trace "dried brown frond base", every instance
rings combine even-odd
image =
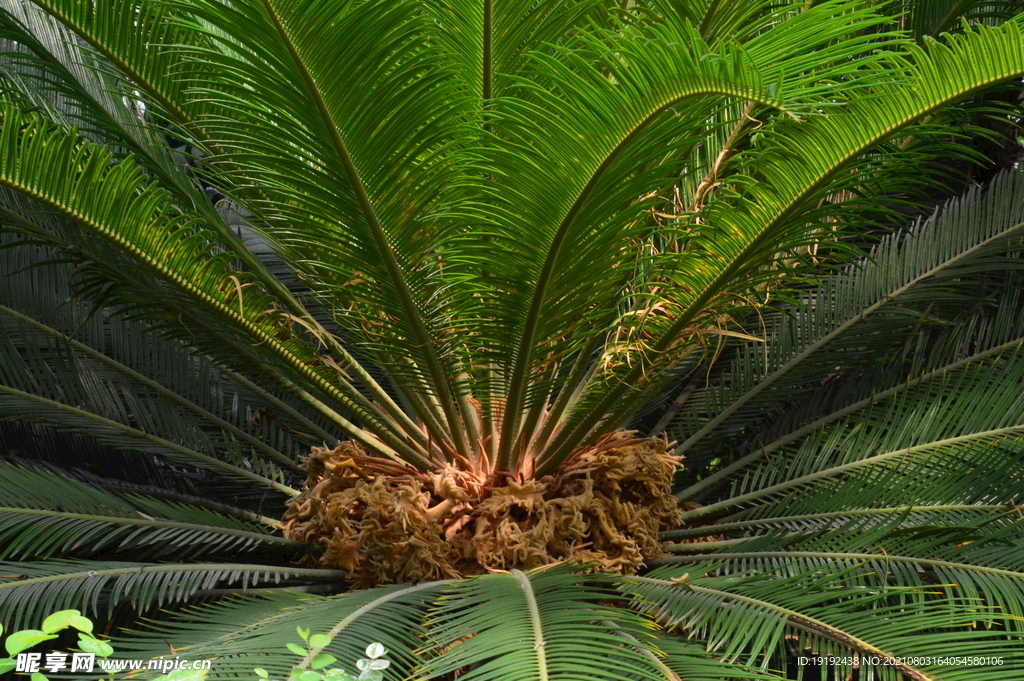
[[[659,439],[633,439],[627,431],[607,435],[592,447],[577,450],[557,474],[538,479],[509,479],[499,486],[451,466],[425,474],[383,459],[369,457],[353,442],[342,443],[336,449],[314,448],[305,463],[309,476],[304,493],[290,502],[281,526],[287,538],[324,547],[319,566],[349,570],[358,587],[387,583],[406,583],[484,573],[493,569],[528,569],[561,561],[588,562],[600,569],[624,573],[636,572],[646,558],[661,556],[657,533],[676,526],[680,512],[669,486],[679,461],[667,451],[667,443]]]

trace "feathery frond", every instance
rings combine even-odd
[[[755,679],[800,676],[795,654],[859,656],[861,679],[1015,680],[1014,665],[954,665],[954,658],[1024,655],[1021,530],[1024,345],[1024,179],[1013,168],[920,219],[977,177],[991,147],[1012,161],[1024,61],[1021,13],[1013,2],[788,0],[462,0],[446,3],[399,0],[0,0],[0,418],[20,439],[0,467],[0,619],[13,627],[70,606],[131,629],[118,648],[151,658],[173,650],[217,661],[213,677],[306,672],[319,651],[351,664],[371,642],[390,649],[389,679]],[[381,575],[415,575],[422,583],[336,593],[374,579],[366,556],[377,556]],[[329,637],[303,660],[290,653],[296,624]],[[57,442],[63,451],[27,455],[22,441]]]

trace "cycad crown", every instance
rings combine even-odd
[[[199,657],[216,655],[226,676],[259,666],[286,675],[293,622],[281,609],[300,605],[305,627],[328,632],[334,657],[353,660],[373,641],[392,651],[394,678],[526,679],[758,678],[785,663],[784,644],[883,660],[861,672],[888,679],[1014,678],[1009,666],[960,664],[961,656],[1021,655],[1020,451],[1024,417],[1018,272],[1024,181],[1010,170],[903,231],[892,232],[956,185],[942,164],[951,160],[967,172],[982,156],[956,136],[985,135],[995,87],[1024,78],[1024,43],[1013,3],[906,2],[906,15],[870,2],[476,0],[472,2],[277,0],[0,0],[0,272],[0,418],[47,424],[97,441],[78,462],[49,453],[5,463],[1,490],[0,609],[19,622],[60,607],[147,607],[275,583],[310,590],[404,582],[326,599],[289,593],[223,601],[126,644],[149,656],[169,637]]]

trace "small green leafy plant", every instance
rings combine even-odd
[[[297,627],[298,636],[306,643],[306,648],[294,643],[287,644],[287,648],[292,652],[302,657],[309,669],[297,668],[291,674],[288,681],[382,681],[384,670],[390,666],[390,662],[382,658],[389,652],[382,644],[374,642],[368,645],[365,651],[366,657],[356,661],[358,676],[354,676],[339,668],[326,668],[337,661],[337,657],[320,651],[332,641],[330,636],[323,634],[310,634],[310,630]],[[269,673],[264,669],[257,667],[254,671],[261,680],[269,681]]]
[[[17,655],[45,641],[57,638],[58,632],[70,628],[77,629],[79,646],[83,652],[94,654],[98,657],[107,658],[113,653],[113,648],[106,642],[98,639],[92,635],[93,623],[76,609],[57,611],[45,618],[40,629],[29,629],[17,631],[9,634],[4,644],[8,657],[0,660],[0,675],[15,668]],[[48,681],[43,673],[33,672],[30,677],[32,681]],[[0,636],[3,632],[3,627],[0,623]]]
[[[93,623],[78,610],[70,609],[56,612],[45,618],[40,628],[16,631],[8,635],[4,646],[9,657],[0,659],[0,675],[16,668],[16,656],[45,641],[57,638],[60,631],[70,628],[78,630],[78,646],[82,652],[95,654],[99,658],[108,659],[114,652],[114,648],[108,643],[93,636]],[[177,670],[168,674],[157,677],[152,681],[203,681],[208,670]],[[31,672],[30,681],[49,681],[47,676],[39,672]],[[109,678],[113,679],[113,671],[108,671]],[[3,625],[0,623],[0,637],[3,633]]]

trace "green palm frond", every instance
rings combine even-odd
[[[996,261],[1005,269],[1016,267],[1015,261],[1001,259],[1010,247],[1018,247],[1024,222],[1021,197],[1024,176],[1009,171],[988,185],[986,192],[972,191],[911,231],[887,237],[861,265],[832,280],[790,312],[766,319],[766,345],[742,347],[714,385],[693,394],[671,433],[681,441],[676,453],[687,454],[696,446],[716,435],[740,433],[747,425],[769,413],[806,395],[811,385],[877,356],[878,346],[864,346],[866,336],[888,334],[921,318],[916,305],[934,300],[937,291],[947,292],[953,280],[991,269]],[[1015,337],[1011,330],[1007,335],[990,335],[984,346],[997,345]],[[878,377],[870,384],[875,392],[884,387]],[[700,454],[695,469],[710,456]],[[1012,303],[1004,313],[1012,321]],[[932,370],[934,366],[924,365],[919,370]]]
[[[92,348],[5,306],[0,306],[0,323],[9,344],[4,357],[9,368],[9,387],[18,387],[15,375],[32,376],[32,393],[58,395],[61,401],[86,407],[93,412],[120,422],[137,424],[144,432],[177,433],[176,442],[189,444],[198,451],[213,451],[215,445],[204,432],[195,428],[193,418],[209,424],[208,428],[219,428],[223,434],[219,446],[246,447],[258,456],[267,458],[287,468],[296,468],[295,461],[239,427],[198,406],[197,401],[176,393]],[[144,337],[136,327],[133,335],[121,339],[132,345],[145,345]],[[114,395],[130,396],[131,404],[118,404]],[[55,384],[47,391],[41,384],[49,374]],[[274,468],[269,467],[270,478],[278,473]],[[97,390],[97,384],[106,386],[106,390]],[[170,419],[181,417],[176,424]]]
[[[47,118],[65,128],[74,127],[95,141],[105,144],[120,160],[130,153],[139,165],[162,181],[162,186],[173,193],[177,201],[202,214],[225,242],[234,246],[233,251],[263,283],[280,294],[281,286],[259,266],[259,261],[239,245],[240,241],[210,205],[203,190],[167,146],[168,130],[152,123],[153,116],[130,85],[115,76],[115,68],[96,53],[85,48],[70,30],[30,3],[10,1],[0,5],[0,34],[6,38],[11,49],[6,52],[6,66],[0,70],[22,97],[46,113]]]
[[[199,302],[204,315],[198,322],[213,326],[214,333],[230,324],[227,341],[240,332],[300,376],[305,376],[342,403],[380,423],[364,405],[368,402],[345,379],[336,376],[331,381],[312,367],[319,362],[314,347],[290,332],[279,338],[279,315],[270,296],[241,282],[247,276],[232,266],[225,253],[208,248],[196,251],[201,239],[215,245],[215,235],[194,230],[198,223],[177,211],[169,202],[167,193],[155,185],[146,186],[144,178],[128,160],[104,169],[110,161],[109,152],[57,130],[48,130],[45,122],[8,107],[4,114],[3,130],[5,148],[2,184],[25,194],[84,229],[82,237],[135,259],[144,276],[158,279],[156,290],[173,301],[178,295]],[[319,402],[282,373],[276,378],[297,397],[316,409]],[[320,408],[321,414],[366,440],[364,434],[335,412]],[[389,429],[382,425],[381,435],[406,452],[410,448],[387,433]],[[51,174],[59,168],[62,175]]]
[[[908,638],[920,650],[935,645],[932,657],[1009,654],[1013,661],[1017,633],[1020,629],[1022,562],[1020,518],[1013,508],[923,506],[918,508],[881,509],[844,520],[838,513],[829,518],[806,519],[808,525],[794,532],[795,524],[782,519],[770,529],[759,523],[760,536],[675,547],[679,549],[692,548],[700,553],[656,560],[665,567],[654,574],[671,579],[684,573],[742,580],[753,574],[783,580],[818,579],[821,604],[831,598],[837,607],[828,606],[829,621],[838,626],[831,632],[814,613],[812,600],[786,614],[787,625],[812,636],[806,644],[820,652],[842,649],[870,656],[878,654],[853,639],[854,630],[838,623],[855,598],[879,598],[876,602],[853,605],[853,612],[875,610],[889,622],[887,613],[918,614],[916,626],[910,616],[905,621],[909,632],[918,627],[917,638]],[[921,668],[922,678],[1001,678],[988,666],[982,669],[933,669],[934,677]],[[792,594],[780,592],[763,599],[782,606]],[[899,635],[885,631],[886,640],[895,642]],[[683,588],[702,579],[683,579]],[[730,526],[722,525],[722,534],[731,534]],[[894,643],[885,649],[897,656]],[[942,609],[951,620],[942,621]]]
[[[459,582],[445,594],[426,620],[430,637],[424,655],[428,658],[420,672],[425,678],[436,678],[468,666],[467,679],[540,680],[563,678],[611,679],[662,679],[666,677],[664,665],[651,651],[655,650],[649,631],[649,624],[637,615],[619,609],[602,607],[599,602],[615,593],[609,578],[586,578],[574,571],[559,567],[527,573],[517,571],[481,576]],[[508,615],[497,620],[486,614],[497,609]]]
[[[0,0],[0,421],[20,439],[0,464],[0,620],[13,627],[73,606],[128,632],[116,648],[147,659],[171,652],[216,661],[210,678],[244,678],[259,666],[277,679],[308,670],[323,651],[349,672],[371,642],[389,648],[389,680],[802,679],[798,654],[881,659],[833,666],[832,675],[896,681],[1016,680],[1024,649],[1024,539],[1019,509],[1024,451],[1024,174],[1010,169],[924,217],[978,176],[991,146],[1012,161],[1024,59],[1021,13],[1011,3],[963,1],[781,0],[463,0],[448,3],[379,0]],[[329,637],[303,660],[288,649],[298,626]],[[379,584],[375,571],[427,580],[338,594],[354,584]],[[1005,657],[1005,666],[950,664],[950,657]],[[670,491],[672,438],[684,465]],[[622,565],[638,574],[603,574],[598,565]]]
[[[695,261],[692,267],[674,263],[670,279],[679,285],[665,288],[680,313],[647,320],[646,332],[652,337],[643,356],[637,356],[628,372],[604,389],[593,389],[585,416],[553,445],[550,461],[554,462],[568,454],[582,435],[596,427],[599,417],[641,386],[640,377],[650,369],[643,360],[644,356],[660,357],[700,315],[705,315],[721,284],[735,277],[759,277],[750,266],[771,259],[787,229],[808,228],[802,222],[792,223],[808,200],[821,200],[817,192],[829,177],[869,148],[935,108],[972,94],[977,86],[970,84],[1000,79],[1020,71],[1019,28],[1011,22],[997,29],[979,28],[963,36],[949,38],[949,44],[932,44],[928,52],[912,50],[913,65],[906,63],[903,77],[916,85],[905,90],[902,85],[874,85],[871,96],[855,101],[841,113],[817,117],[799,124],[777,127],[759,158],[758,171],[766,178],[778,178],[778,187],[767,181],[743,187],[744,196],[739,207],[727,199],[711,204],[707,220],[714,228],[690,239],[695,247],[680,256]],[[629,413],[623,406],[618,413]]]
[[[1005,655],[1008,636],[996,630],[975,629],[976,624],[994,613],[967,596],[936,598],[943,593],[941,587],[924,588],[842,583],[835,574],[812,568],[791,569],[787,575],[767,577],[743,575],[691,577],[680,568],[657,570],[649,576],[635,578],[637,594],[656,609],[656,616],[668,626],[699,633],[710,649],[726,659],[744,659],[753,664],[772,652],[787,631],[818,653],[837,656],[838,672],[851,674],[853,653],[881,662],[865,664],[879,679],[943,679],[1012,678],[1016,671],[956,665],[955,658]]]
[[[664,613],[687,613],[677,624],[713,644],[713,630],[735,647],[716,649],[724,657],[741,651],[748,663],[778,659],[786,631],[816,653],[877,655],[877,646],[863,632],[884,636],[886,654],[897,656],[900,637],[927,658],[1006,654],[1015,661],[1020,602],[1022,539],[1016,501],[1020,495],[1020,365],[1024,330],[1020,325],[1016,254],[1019,200],[1010,200],[1020,177],[1002,177],[989,198],[980,194],[950,205],[903,241],[882,243],[871,263],[836,280],[776,325],[809,335],[774,335],[784,354],[765,369],[764,349],[752,346],[729,367],[739,377],[737,393],[785,388],[764,402],[765,416],[805,399],[809,407],[792,411],[733,462],[680,492],[682,499],[700,498],[704,505],[684,512],[682,528],[663,534],[670,557],[653,560],[659,580],[686,577],[679,586],[647,582]],[[922,662],[921,667],[875,669],[880,678],[1013,678],[1014,671]],[[897,331],[881,366],[892,375],[868,373],[870,380],[858,385],[857,358],[866,338]],[[908,346],[906,330],[919,329],[922,304],[942,317],[944,304],[962,308],[953,325]],[[987,280],[996,302],[964,311],[957,295]],[[762,616],[758,632],[776,632],[740,643],[731,627]],[[838,371],[840,389],[830,400],[819,380]],[[695,604],[706,598],[724,609],[695,616]],[[705,579],[736,580],[736,586],[700,588]],[[894,320],[871,319],[890,304]],[[762,592],[743,590],[768,576]],[[728,396],[729,382],[722,382],[719,394]],[[802,361],[785,364],[803,351]]]
[[[268,528],[198,508],[152,500],[144,504],[132,498],[120,498],[69,478],[45,472],[18,468],[5,463],[0,484],[4,500],[0,513],[3,518],[0,534],[6,547],[0,554],[0,559],[58,556],[94,556],[114,553],[147,560],[155,557],[179,559],[244,554],[304,551],[303,545],[272,535]]]
[[[236,563],[207,563],[175,564],[48,560],[0,563],[0,605],[5,613],[5,620],[12,628],[27,623],[35,623],[48,613],[75,605],[91,616],[109,616],[115,606],[123,599],[139,612],[154,606],[170,605],[191,599],[202,590],[224,585],[240,590],[259,586],[278,585],[291,581],[336,583],[344,578],[344,573],[329,570]]]
[[[791,497],[789,491],[820,484],[831,489],[832,507],[843,504],[844,492],[887,506],[899,506],[898,499],[912,495],[919,503],[1006,502],[1015,499],[1017,482],[1011,474],[1019,458],[1022,410],[1018,391],[1014,388],[1022,362],[1019,342],[1000,356],[928,376],[926,380],[823,427],[793,445],[781,447],[762,462],[747,469],[734,483],[731,498],[684,513],[684,521],[721,515],[786,498],[784,503],[796,508],[808,497],[803,493]],[[895,488],[882,491],[896,479],[905,480]]]
[[[498,292],[481,298],[487,301],[487,333],[495,336],[496,364],[512,367],[507,389],[512,410],[522,400],[529,405],[544,397],[551,384],[541,378],[541,369],[619,321],[614,309],[631,274],[636,252],[628,245],[643,241],[654,229],[642,218],[651,205],[636,201],[676,169],[669,164],[653,164],[668,148],[694,144],[683,132],[698,126],[719,107],[723,95],[786,110],[812,95],[802,78],[784,79],[781,74],[799,49],[818,50],[824,63],[864,51],[865,46],[856,39],[841,47],[829,45],[830,30],[873,21],[869,14],[829,14],[828,7],[806,18],[817,22],[820,32],[814,36],[800,34],[780,53],[755,43],[731,50],[713,51],[692,28],[686,26],[601,33],[581,39],[559,59],[538,58],[525,93],[516,100],[498,104],[494,132],[503,138],[500,146],[496,143],[479,175],[515,178],[515,185],[499,184],[476,222],[489,221],[489,241],[476,241],[479,266],[499,248],[504,267],[490,275]],[[570,188],[561,205],[552,206],[539,185],[550,181],[556,172],[559,184]],[[611,82],[595,73],[582,83],[567,76],[587,61],[613,77]],[[522,220],[539,226],[527,241],[518,226]],[[501,441],[512,447],[510,431],[518,422],[507,419]],[[608,269],[596,278],[591,262],[606,261]],[[537,174],[534,153],[546,161],[546,174]],[[565,319],[572,319],[573,335],[565,334]],[[518,337],[518,346],[504,340]]]
[[[140,93],[114,75],[118,67],[82,46],[69,29],[29,3],[8,2],[0,16],[3,33],[20,46],[11,55],[11,66],[6,72],[19,94],[46,111],[49,119],[66,128],[73,124],[93,139],[105,144],[119,158],[129,151],[141,167],[161,179],[163,187],[171,192],[177,202],[200,214],[231,252],[262,285],[275,294],[282,305],[317,330],[323,331],[286,284],[250,250],[222,212],[211,207],[195,172],[186,171],[178,158],[182,154],[167,148],[167,139],[175,136],[174,128],[162,124],[140,98]],[[334,345],[351,369],[381,402],[387,404],[384,392],[341,347]],[[75,30],[86,33],[85,42],[96,42],[101,37],[86,31],[86,23],[75,24]],[[121,64],[125,55],[116,56],[108,50],[100,50]],[[189,122],[171,116],[179,125],[187,126]],[[133,71],[135,84],[139,84],[139,73]],[[118,10],[130,9],[130,5],[119,5]],[[129,20],[138,24],[140,17],[134,16]]]
[[[170,49],[146,50],[145,46],[168,46],[181,42],[192,44],[199,40],[194,33],[187,32],[184,26],[170,20],[174,15],[167,6],[124,0],[117,0],[101,9],[66,0],[46,0],[32,3],[76,34],[115,68],[125,73],[135,85],[143,89],[152,101],[177,120],[190,123],[206,113],[200,104],[190,104],[182,94],[186,84],[180,77],[183,66]]]
[[[246,201],[246,207],[268,225],[267,235],[303,264],[310,281],[328,284],[320,293],[348,309],[350,300],[359,301],[358,323],[372,326],[381,313],[391,321],[387,351],[407,357],[427,374],[409,380],[427,380],[437,391],[443,418],[451,432],[456,432],[454,408],[442,359],[449,351],[436,345],[444,335],[435,318],[439,303],[430,265],[411,259],[432,251],[433,230],[424,230],[410,217],[418,215],[453,178],[454,165],[444,162],[461,126],[465,96],[459,80],[446,70],[446,58],[421,37],[430,30],[425,16],[407,3],[351,4],[339,7],[251,2],[237,7],[211,3],[189,3],[188,11],[218,32],[210,37],[223,45],[219,51],[203,50],[183,58],[218,67],[195,80],[205,99],[230,112],[231,117],[204,123],[211,142],[232,160],[232,183],[266,187],[270,197]],[[268,120],[267,109],[285,114]],[[461,453],[466,456],[465,443],[455,439]],[[316,253],[310,252],[310,239],[316,240]],[[231,120],[246,122],[243,130]]]
[[[696,681],[721,681],[729,679],[741,679],[745,681],[773,681],[784,678],[775,673],[747,665],[723,662],[713,653],[708,651],[703,645],[672,635],[658,635],[657,647],[665,654],[664,663],[670,669],[681,679]]]
[[[688,563],[709,571],[782,573],[803,568],[825,569],[831,562],[847,562],[858,568],[843,577],[852,582],[868,579],[881,580],[892,572],[903,585],[925,587],[940,585],[955,596],[958,589],[990,604],[996,616],[1004,618],[1020,611],[1020,585],[1023,554],[1019,545],[1021,533],[1020,517],[1008,506],[985,509],[979,505],[971,508],[932,506],[896,510],[876,508],[873,513],[851,514],[845,521],[838,513],[829,518],[816,518],[799,531],[792,530],[794,524],[785,520],[775,523],[776,529],[765,529],[768,523],[761,523],[761,536],[707,543],[707,547],[696,545],[676,545],[676,549],[692,549],[700,553],[661,559],[664,564]],[[1016,620],[1003,623],[1010,631],[1020,628]],[[955,579],[943,580],[938,575],[955,575]],[[731,531],[725,526],[723,534]]]
[[[946,31],[955,31],[960,28],[961,22],[965,19],[971,22],[999,23],[1020,13],[1019,5],[1011,1],[1003,0],[925,0],[921,2],[908,2],[898,3],[893,7],[906,11],[907,15],[903,22],[908,31],[918,40],[928,37],[936,37]]]
[[[297,493],[294,489],[258,474],[249,472],[213,457],[146,432],[140,429],[127,427],[120,423],[53,400],[49,400],[27,392],[4,386],[0,388],[0,411],[18,415],[22,420],[49,423],[60,423],[63,429],[85,431],[100,442],[118,448],[155,454],[177,463],[219,471],[227,475],[245,479],[252,483],[290,495]]]
[[[147,629],[139,629],[117,642],[117,649],[148,656],[165,655],[168,643],[191,659],[212,659],[218,672],[227,676],[248,677],[255,666],[265,669],[275,678],[284,678],[295,668],[308,668],[308,662],[287,649],[287,644],[301,644],[296,633],[296,623],[316,634],[328,635],[330,643],[319,650],[337,657],[341,668],[354,673],[354,663],[370,643],[381,643],[388,651],[387,658],[392,664],[385,677],[391,679],[404,678],[419,662],[414,654],[426,633],[421,618],[432,600],[438,598],[451,581],[407,586],[391,586],[328,597],[265,592],[256,596],[240,597],[188,610],[185,617]]]
[[[151,515],[160,515],[188,522],[194,508],[200,516],[205,509],[219,516],[228,516],[268,527],[278,524],[278,520],[242,507],[249,499],[241,493],[236,500],[231,498],[237,491],[220,485],[218,498],[203,497],[203,489],[190,489],[178,490],[173,483],[181,481],[181,469],[170,470],[178,476],[169,480],[166,475],[161,479],[158,468],[136,467],[133,472],[141,473],[140,479],[159,484],[143,484],[118,478],[105,478],[95,472],[83,469],[62,468],[36,459],[30,463],[13,456],[8,459],[13,464],[51,470],[61,475],[78,480],[91,487],[115,494],[129,496],[133,504]],[[103,471],[89,456],[84,455],[93,471]],[[175,516],[177,510],[187,509],[182,517]],[[201,519],[195,522],[202,523],[207,519]]]
[[[212,212],[199,187],[187,175],[185,168],[174,160],[155,126],[145,124],[147,115],[136,94],[123,82],[119,83],[110,66],[99,55],[84,48],[71,31],[31,4],[8,1],[0,5],[0,34],[6,39],[2,72],[16,88],[17,92],[56,123],[66,128],[75,127],[95,141],[107,144],[120,159],[130,152],[142,166],[159,178],[187,205],[208,215]]]

